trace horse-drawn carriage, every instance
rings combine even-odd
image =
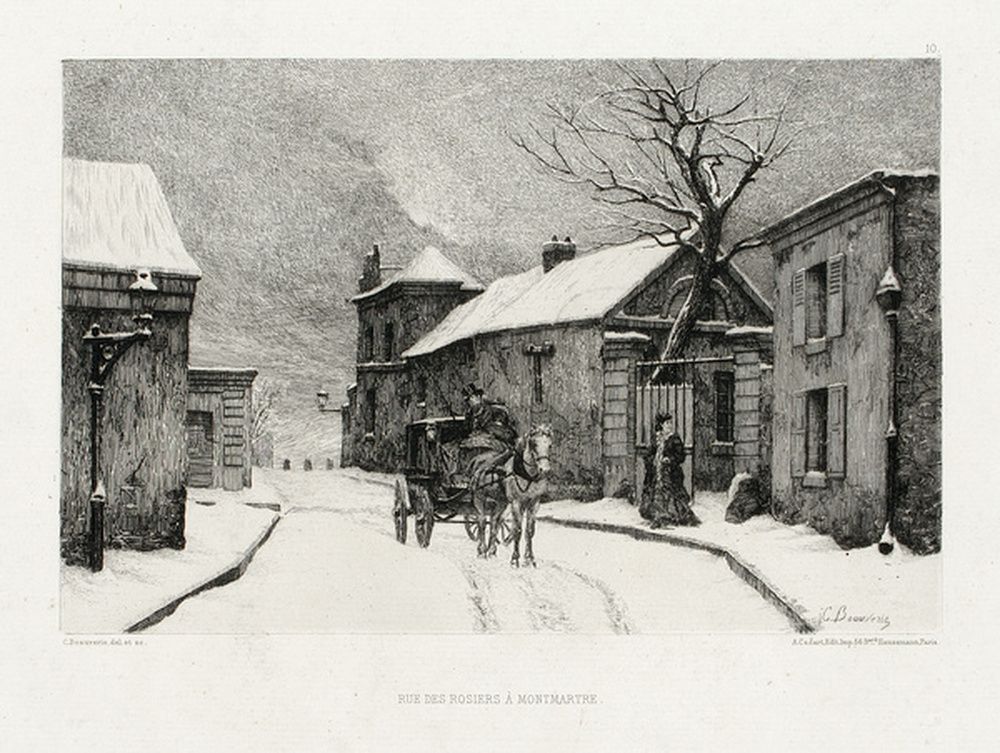
[[[487,472],[475,485],[467,473],[469,451],[460,447],[460,441],[468,434],[467,419],[459,416],[445,416],[415,421],[407,426],[405,437],[406,462],[403,477],[396,481],[393,513],[397,541],[406,543],[409,516],[414,516],[414,530],[420,547],[428,547],[435,523],[462,523],[470,539],[478,540],[480,522],[474,503],[476,493],[486,494],[488,487],[499,485],[503,476],[502,468]],[[501,517],[498,527],[498,538],[507,544],[511,533],[509,520]]]
[[[393,513],[396,538],[401,543],[406,543],[409,517],[414,517],[414,530],[420,547],[428,547],[436,523],[462,523],[470,539],[478,542],[480,556],[493,555],[497,542],[510,543],[519,535],[521,527],[521,509],[517,495],[518,490],[525,491],[547,471],[550,434],[546,427],[534,428],[517,442],[517,446],[494,464],[471,473],[471,460],[478,450],[462,447],[462,441],[469,433],[467,418],[457,416],[446,416],[418,420],[407,425],[405,436],[405,465],[403,477],[396,480]],[[530,545],[526,544],[526,554],[530,552]]]

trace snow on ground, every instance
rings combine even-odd
[[[421,549],[400,546],[395,540],[356,524],[327,505],[308,506],[309,500],[303,500],[304,505],[288,512],[242,578],[223,588],[211,590],[183,603],[174,614],[148,631],[163,633],[374,633],[471,632],[474,621],[472,604],[466,596],[466,580],[446,559],[425,555]],[[310,501],[326,503],[335,496]],[[391,518],[385,515],[385,527],[391,527]],[[376,488],[355,482],[361,489]]]
[[[496,560],[472,560],[469,569],[474,573],[487,611],[495,616],[495,623],[487,628],[507,632],[549,631],[594,633],[735,632],[790,632],[790,621],[733,574],[722,560],[710,554],[596,531],[573,530],[539,522],[535,538],[536,568],[511,569],[507,561],[509,549],[502,549]],[[468,558],[473,553],[462,549]]]
[[[923,633],[937,631],[941,626],[941,555],[916,556],[898,544],[891,556],[880,555],[876,545],[861,549],[843,550],[828,536],[822,535],[806,525],[787,526],[767,516],[758,516],[740,525],[724,521],[727,493],[698,493],[694,509],[702,521],[702,526],[667,529],[671,535],[724,547],[754,569],[812,624],[822,630],[873,633]],[[540,514],[557,518],[648,528],[634,507],[622,499],[606,498],[589,504],[564,499],[543,505]]]
[[[68,633],[119,633],[163,606],[176,597],[210,580],[239,561],[245,552],[266,530],[276,516],[274,510],[248,506],[247,502],[277,506],[281,503],[277,492],[255,474],[255,487],[238,492],[227,492],[216,489],[190,489],[186,512],[186,545],[183,550],[163,549],[147,552],[111,549],[105,550],[104,570],[95,574],[84,568],[63,565],[61,572],[61,630]]]
[[[497,558],[481,561],[461,525],[437,524],[428,550],[417,547],[412,531],[405,547],[394,540],[391,513],[393,490],[384,485],[360,481],[358,472],[327,472],[267,471],[267,477],[285,497],[287,513],[240,581],[204,593],[182,604],[174,614],[149,630],[162,633],[431,632],[552,632],[790,631],[788,620],[733,575],[722,561],[709,554],[590,531],[579,531],[540,523],[535,539],[538,568],[511,569],[509,548],[500,547]]]

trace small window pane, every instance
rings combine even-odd
[[[714,376],[716,417],[716,442],[734,442],[734,414],[735,390],[734,375],[730,372],[716,372]]]
[[[807,470],[825,472],[827,468],[827,434],[828,410],[827,389],[809,391],[807,397]]]
[[[807,338],[816,339],[824,337],[826,332],[827,278],[827,267],[825,262],[808,269],[806,275],[806,318]]]

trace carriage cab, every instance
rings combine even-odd
[[[425,418],[408,424],[405,434],[405,476],[412,481],[433,481],[448,480],[456,473],[458,466],[458,443],[469,434],[468,422],[465,416],[448,416]]]

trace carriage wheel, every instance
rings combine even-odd
[[[510,545],[514,538],[514,527],[508,510],[499,518],[498,535],[498,540],[505,545]]]
[[[478,541],[478,523],[477,516],[467,512],[464,517],[464,525],[465,531],[469,539],[473,541]]]
[[[415,516],[415,530],[418,543],[421,547],[425,548],[429,545],[434,523],[433,505],[428,490],[420,484],[413,484],[410,491],[413,499],[413,507]]]
[[[401,479],[397,479],[395,486],[395,500],[393,508],[393,516],[396,538],[399,543],[405,544],[407,536],[407,519],[410,500],[406,482]]]

